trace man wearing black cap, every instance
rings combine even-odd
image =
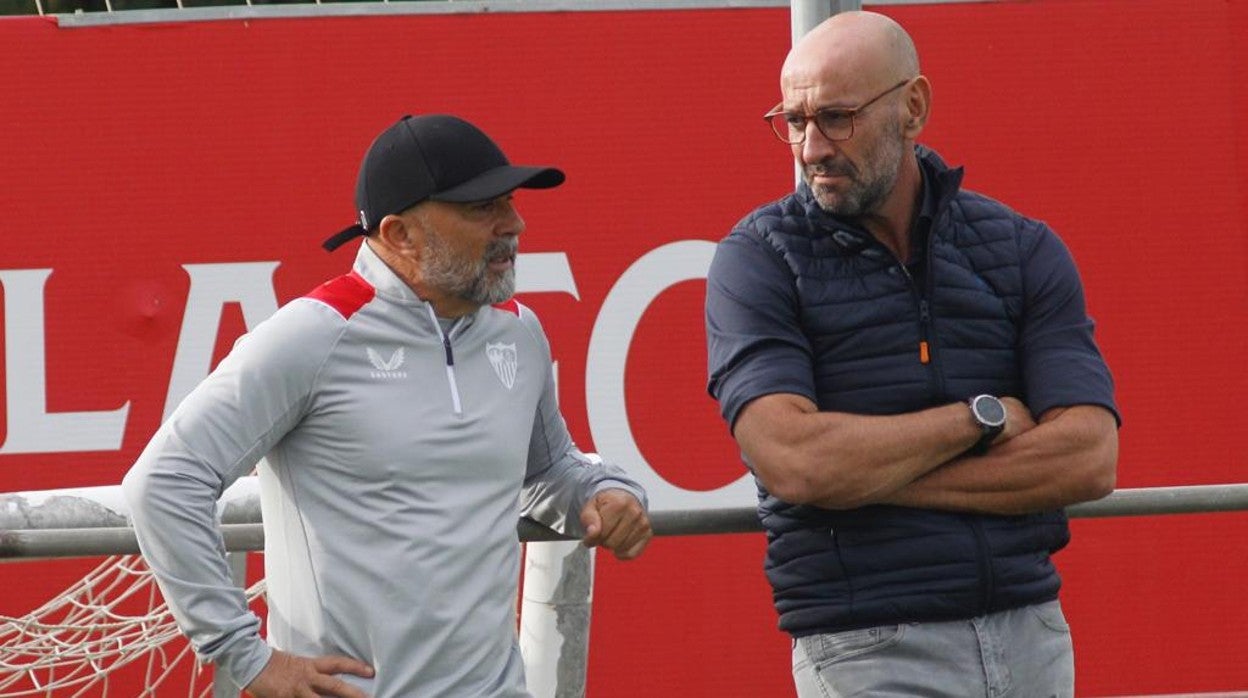
[[[467,121],[443,114],[403,118],[376,138],[363,160],[355,192],[359,222],[324,242],[327,250],[364,235],[353,270],[292,302],[250,332],[160,428],[123,482],[142,550],[182,628],[201,656],[256,697],[330,695],[351,698],[409,698],[413,696],[527,696],[514,627],[514,601],[520,562],[514,524],[522,514],[630,560],[640,554],[651,536],[643,489],[617,467],[593,462],[575,447],[557,407],[549,344],[533,311],[512,300],[517,238],[524,227],[510,196],[516,188],[552,188],[565,180],[558,169],[512,166],[491,139]],[[213,515],[219,493],[259,463],[265,533],[269,647],[258,635],[259,622],[231,582]]]

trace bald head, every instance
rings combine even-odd
[[[822,85],[827,93],[856,94],[895,83],[919,75],[919,61],[913,41],[900,25],[886,15],[864,11],[839,12],[803,36],[786,57],[781,74],[782,91],[810,89],[813,85]]]

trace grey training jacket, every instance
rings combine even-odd
[[[230,579],[215,516],[215,502],[227,486],[259,465],[265,538],[269,646],[302,655],[344,654],[374,666],[376,678],[341,677],[377,698],[527,696],[514,626],[518,568],[517,517],[528,516],[571,535],[582,535],[578,511],[596,491],[625,488],[646,504],[641,488],[617,467],[593,463],[574,446],[557,405],[549,344],[534,313],[513,300],[460,318],[444,334],[432,311],[363,242],[351,272],[290,303],[251,331],[160,427],[123,482],[141,547],[180,626],[201,656],[243,686],[253,680],[271,656],[255,617]]]

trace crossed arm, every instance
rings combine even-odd
[[[1024,404],[1013,398],[1002,398],[1008,412],[1007,427],[984,456],[963,456],[981,434],[963,402],[900,415],[870,416],[821,411],[807,398],[792,394],[772,394],[755,399],[743,409],[732,431],[749,463],[767,490],[783,501],[843,510],[873,504],[891,504],[934,509],[995,514],[1019,514],[1052,509],[1105,496],[1114,489],[1117,455],[1117,422],[1109,410],[1092,405],[1052,408],[1034,421]]]

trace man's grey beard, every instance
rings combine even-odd
[[[878,210],[896,185],[903,157],[904,139],[900,136],[900,121],[894,118],[888,129],[898,134],[893,138],[882,138],[876,146],[866,153],[864,160],[869,170],[864,172],[848,161],[841,162],[831,159],[807,166],[803,172],[803,178],[810,188],[817,203],[824,211],[843,218],[855,219]],[[812,183],[813,174],[840,174],[849,178],[849,186],[837,195],[826,187]]]
[[[455,260],[440,234],[426,224],[426,243],[421,262],[421,274],[426,283],[443,292],[479,306],[496,304],[507,300],[515,294],[514,266],[501,273],[492,273],[489,268],[489,261],[500,256],[508,256],[514,259],[518,248],[518,242],[514,236],[489,242],[481,260]]]

